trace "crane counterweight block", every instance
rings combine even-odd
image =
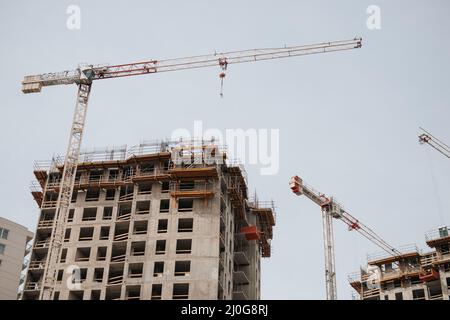
[[[302,189],[302,179],[298,176],[296,175],[291,178],[289,182],[289,185],[293,193],[299,196],[303,194]]]

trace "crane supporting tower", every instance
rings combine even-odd
[[[376,245],[381,248],[389,254],[393,256],[400,256],[401,252],[391,246],[374,232],[360,221],[345,211],[341,205],[332,197],[328,197],[305,184],[299,176],[295,176],[290,179],[289,185],[293,193],[299,196],[304,195],[315,203],[321,207],[322,212],[323,230],[325,257],[325,268],[326,294],[327,300],[333,300],[337,299],[336,279],[335,265],[334,246],[332,218],[338,219],[347,224],[349,231],[355,230]]]
[[[219,76],[223,81],[224,71],[228,65],[233,64],[291,57],[362,48],[362,38],[354,38],[354,39],[309,45],[275,48],[255,49],[181,58],[161,60],[152,60],[115,65],[104,65],[98,66],[90,65],[78,68],[74,70],[26,76],[22,82],[22,93],[33,93],[40,92],[42,87],[67,84],[78,84],[78,91],[76,107],[67,151],[64,166],[57,203],[57,211],[56,225],[51,238],[49,253],[46,261],[48,266],[43,280],[44,286],[40,295],[41,299],[52,299],[56,278],[56,263],[60,258],[64,226],[67,219],[70,200],[71,199],[85,123],[88,99],[93,81],[97,80],[183,70],[219,66],[222,70]]]

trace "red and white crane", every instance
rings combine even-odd
[[[56,209],[56,222],[51,236],[50,245],[43,281],[43,288],[40,295],[40,299],[51,300],[56,278],[56,267],[60,254],[63,241],[64,226],[67,219],[69,205],[71,199],[85,123],[89,96],[91,91],[92,83],[97,80],[183,70],[210,67],[219,67],[221,71],[219,76],[222,82],[229,64],[233,64],[308,55],[361,48],[362,44],[362,38],[356,38],[349,40],[321,43],[317,44],[275,48],[254,49],[163,60],[152,60],[114,65],[89,66],[81,67],[71,71],[66,71],[36,75],[26,76],[22,82],[22,93],[33,93],[40,92],[42,87],[58,85],[75,84],[79,87],[68,146],[65,159]]]
[[[292,192],[299,196],[304,195],[315,203],[321,207],[322,213],[323,231],[325,258],[325,268],[326,292],[327,300],[333,300],[337,299],[335,264],[333,230],[332,219],[338,219],[347,224],[349,231],[355,230],[388,253],[393,256],[400,256],[402,253],[390,245],[367,226],[347,212],[343,208],[333,197],[328,197],[305,184],[299,176],[295,176],[290,179],[289,184]]]
[[[450,147],[440,140],[432,135],[432,134],[428,132],[424,129],[420,127],[419,128],[421,131],[418,136],[420,145],[421,144],[425,144],[425,143],[429,145],[448,158],[450,158]]]

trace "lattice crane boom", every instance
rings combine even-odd
[[[421,144],[425,144],[425,143],[429,145],[448,158],[450,158],[450,147],[440,140],[432,135],[432,134],[428,132],[424,129],[420,127],[421,132],[420,132],[418,137],[419,139],[419,143]]]
[[[362,46],[362,38],[356,38],[349,40],[339,41],[308,45],[274,48],[255,49],[247,50],[219,53],[181,58],[158,60],[152,60],[115,65],[98,65],[100,66],[89,65],[80,67],[75,70],[41,74],[39,75],[26,76],[22,82],[23,86],[22,91],[26,93],[40,92],[42,87],[55,85],[89,83],[96,80],[165,72],[218,66],[225,70],[229,64],[233,64],[291,57],[346,50],[358,48]]]
[[[293,176],[290,181],[290,187],[293,193],[299,196],[304,195],[315,203],[320,206],[322,211],[325,255],[325,269],[326,287],[327,299],[332,300],[337,299],[334,253],[334,242],[333,235],[332,218],[340,220],[347,224],[349,230],[355,230],[363,236],[392,256],[400,256],[402,253],[390,245],[372,230],[343,209],[342,205],[337,202],[334,198],[328,197],[305,184],[299,176]]]
[[[72,196],[73,187],[84,129],[89,96],[93,81],[97,80],[183,70],[217,66],[221,69],[220,78],[222,82],[228,65],[233,64],[291,57],[360,48],[362,44],[362,38],[355,38],[350,40],[322,43],[318,44],[276,48],[254,49],[172,59],[143,61],[116,65],[91,65],[81,66],[74,70],[26,76],[22,82],[22,93],[33,93],[40,92],[43,87],[70,84],[78,84],[78,94],[72,126],[61,179],[60,190],[56,206],[56,223],[50,239],[50,248],[47,256],[46,267],[43,279],[43,286],[40,293],[40,298],[46,300],[52,298],[56,277],[56,266],[60,256],[63,239],[64,226],[67,219],[70,201]]]

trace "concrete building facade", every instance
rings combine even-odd
[[[415,245],[402,248],[402,255],[398,256],[381,255],[369,256],[368,266],[359,272],[351,275],[349,278],[351,286],[357,291],[360,299],[365,300],[450,300],[450,235],[449,231],[450,227],[442,227],[426,234],[426,243],[433,251],[422,253]]]
[[[33,238],[33,233],[23,226],[0,216],[0,300],[16,300],[18,296],[19,287],[21,283],[21,276],[22,272],[27,266],[27,261],[23,258],[30,253],[31,248],[29,243]]]
[[[82,299],[86,300],[107,299],[125,300],[136,299],[260,299],[260,257],[269,257],[275,213],[272,203],[264,203],[248,198],[246,174],[242,166],[226,160],[226,153],[213,143],[196,145],[166,142],[162,143],[144,143],[134,148],[81,154],[69,214],[65,226],[65,239],[60,251],[57,268],[57,278],[53,288],[53,299]],[[34,172],[40,186],[31,191],[40,208],[35,241],[22,299],[41,299],[48,256],[51,245],[62,164],[55,159],[48,167],[36,167]]]

